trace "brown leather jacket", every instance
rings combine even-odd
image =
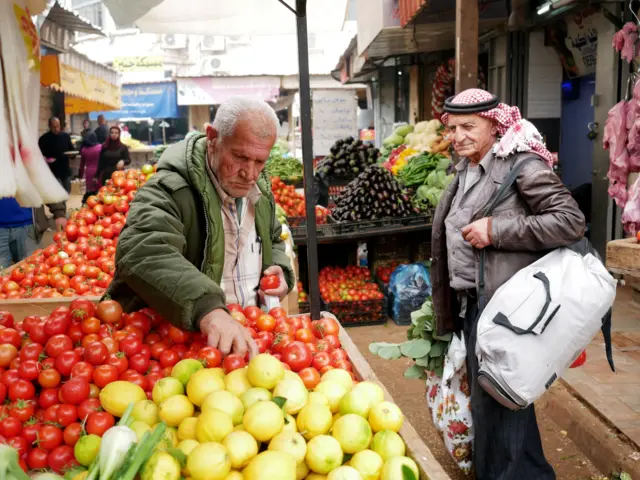
[[[517,177],[516,185],[504,201],[496,207],[492,215],[492,246],[487,247],[485,257],[485,295],[487,302],[499,287],[521,269],[542,257],[551,249],[572,244],[583,236],[585,229],[585,220],[575,200],[558,177],[539,157],[525,165]],[[433,293],[432,298],[437,321],[437,331],[439,335],[460,329],[458,297],[450,287],[445,226],[444,222],[449,212],[461,178],[457,175],[442,196],[435,214],[432,232],[432,259],[431,276]],[[487,174],[491,176],[491,187],[482,192],[474,209],[473,222],[481,218],[483,210],[514,164],[536,154],[520,153],[505,160],[496,158]],[[476,254],[476,271],[478,271],[479,258]]]

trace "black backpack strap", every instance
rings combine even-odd
[[[495,208],[507,197],[509,190],[514,184],[522,168],[529,162],[538,158],[537,156],[525,157],[522,161],[513,165],[503,182],[495,193],[491,198],[484,211],[484,218],[489,217]],[[478,306],[480,312],[485,308],[485,281],[484,277],[485,261],[485,249],[481,249],[479,253],[479,279],[477,292],[478,294]]]

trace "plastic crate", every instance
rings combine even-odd
[[[327,311],[333,314],[344,327],[376,325],[385,324],[387,319],[387,305],[386,298],[381,299],[346,302],[326,302],[322,299],[323,310]]]
[[[317,237],[327,237],[335,235],[333,227],[336,222],[329,217],[326,218],[328,223],[324,224],[316,224],[316,233]],[[306,237],[306,217],[288,217],[287,220],[289,223],[291,218],[299,219],[303,219],[295,226],[290,223],[291,234],[295,238]]]

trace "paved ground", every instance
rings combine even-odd
[[[368,350],[369,343],[376,341],[401,342],[406,339],[406,327],[400,327],[389,321],[387,326],[355,327],[348,330],[349,334],[372,367],[379,379],[387,388],[414,427],[453,480],[469,479],[461,473],[446,451],[441,439],[433,426],[426,403],[424,381],[404,379],[403,374],[408,365],[406,360],[387,361],[373,355]],[[600,478],[600,473],[556,424],[543,415],[538,418],[546,456],[555,468],[558,480],[583,480]]]
[[[587,363],[581,368],[568,371],[563,378],[566,383],[581,396],[584,401],[597,410],[613,425],[617,427],[631,441],[640,448],[640,305],[631,302],[631,288],[619,289],[614,312],[612,341],[614,348],[614,360],[616,367],[616,373],[612,373],[604,355],[604,343],[601,335],[597,336],[587,350]]]

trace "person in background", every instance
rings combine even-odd
[[[70,192],[71,186],[71,173],[69,165],[69,157],[64,153],[74,150],[70,135],[62,131],[59,118],[53,117],[49,121],[49,131],[41,136],[39,140],[39,147],[51,170],[54,175],[67,192]]]
[[[0,270],[20,261],[32,254],[34,250],[38,248],[42,235],[49,227],[49,222],[43,207],[35,209],[21,207],[15,198],[1,198],[0,203]],[[64,203],[47,205],[54,217],[57,230],[63,229],[66,224],[65,214],[66,210]]]
[[[110,179],[114,171],[118,170],[122,170],[131,163],[128,147],[121,142],[120,138],[121,132],[119,127],[113,125],[109,132],[109,137],[102,147],[99,160],[96,176],[98,182],[100,186],[104,185],[106,181]]]
[[[96,178],[99,163],[101,154],[102,146],[98,141],[96,134],[90,130],[84,138],[81,148],[80,153],[81,158],[79,170],[79,176],[85,178],[85,182],[86,192],[82,200],[83,205],[89,196],[96,194],[100,187]]]
[[[84,139],[88,133],[92,132],[91,128],[90,127],[90,121],[87,119],[86,118],[83,122],[83,128],[80,134],[82,137]]]
[[[95,130],[98,142],[103,145],[107,140],[109,135],[109,129],[106,121],[104,115],[98,115],[98,126]]]

